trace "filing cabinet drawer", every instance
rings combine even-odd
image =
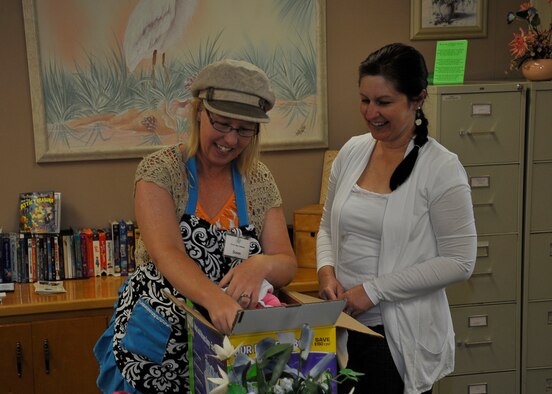
[[[460,376],[450,376],[443,379],[437,383],[438,394],[517,394],[516,376],[515,372],[502,372],[498,373],[479,374]]]
[[[504,301],[514,301],[517,295],[518,283],[517,273],[518,275],[519,248],[518,235],[478,236],[477,260],[473,274],[469,280],[449,286],[446,290],[450,305]]]
[[[552,112],[550,109],[550,103],[552,103],[552,84],[550,84],[549,90],[536,90],[535,93],[536,97],[531,104],[533,108],[531,111],[534,116],[532,126],[534,134],[533,151],[533,157],[534,161],[552,160],[552,134],[550,128],[552,124]]]
[[[316,238],[320,224],[323,207],[321,204],[312,204],[294,211],[294,246],[299,268],[300,267],[311,268],[316,268]]]
[[[458,155],[462,164],[467,165],[490,163],[521,162],[522,142],[524,137],[521,106],[522,94],[513,90],[512,92],[469,93],[465,94],[450,94],[440,96],[441,104],[440,122],[436,125],[437,129],[442,131],[440,141],[445,147]]]
[[[474,209],[475,221],[478,234],[501,233],[510,233],[519,232],[518,226],[519,204],[520,166],[515,164],[510,165],[480,166],[466,167],[472,191],[472,198]]]
[[[451,310],[454,328],[456,335],[456,354],[454,374],[466,374],[512,370],[516,369],[516,361],[519,356],[517,342],[519,344],[518,317],[515,304],[505,304],[501,305],[483,305],[464,307],[452,307]]]
[[[552,301],[544,302],[529,302],[527,308],[527,331],[526,335],[527,341],[527,349],[526,360],[528,368],[537,367],[545,367],[552,366]]]
[[[547,394],[552,393],[552,368],[548,369],[528,370],[526,378],[526,389],[524,392],[528,394]]]
[[[528,296],[529,300],[547,299],[552,299],[552,233],[543,233],[539,234],[530,234],[529,243],[527,247],[529,251],[529,261],[524,262],[528,265],[528,284]],[[552,336],[549,340],[552,341]]]
[[[535,163],[533,166],[532,180],[531,185],[531,204],[530,208],[531,216],[531,231],[552,231],[552,163]],[[552,150],[552,146],[547,147]]]

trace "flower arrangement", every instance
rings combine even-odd
[[[293,343],[280,343],[273,338],[267,337],[256,344],[256,357],[252,358],[238,351],[240,345],[234,348],[227,337],[224,338],[223,347],[215,345],[215,357],[223,362],[234,357],[228,373],[219,367],[220,377],[213,377],[207,379],[217,385],[209,394],[251,394],[255,393],[264,394],[327,394],[332,393],[332,382],[338,384],[348,379],[358,382],[358,376],[363,375],[348,369],[341,369],[335,378],[328,369],[329,364],[334,360],[336,354],[328,353],[309,370],[305,371],[304,364],[308,357],[315,332],[306,324],[301,328],[301,338],[296,342],[299,349],[298,368],[293,368],[288,365],[293,349]]]
[[[552,20],[546,29],[541,28],[541,20],[538,12],[531,2],[524,2],[520,4],[520,9],[516,12],[509,12],[507,16],[507,21],[509,25],[516,20],[524,21],[527,25],[526,31],[521,26],[518,33],[514,33],[514,37],[509,45],[510,54],[513,58],[510,65],[510,69],[519,69],[524,62],[529,59],[548,59],[552,58]],[[547,0],[551,4],[552,0]]]

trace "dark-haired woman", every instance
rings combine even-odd
[[[419,393],[430,392],[435,381],[450,373],[454,367],[454,334],[445,289],[448,284],[468,279],[473,270],[476,256],[476,233],[469,185],[465,171],[457,157],[428,136],[427,121],[421,109],[427,94],[427,68],[422,55],[414,48],[401,44],[390,44],[372,53],[361,63],[359,71],[360,111],[370,132],[353,138],[342,147],[332,166],[328,192],[317,242],[317,256],[320,297],[327,299],[347,299],[346,311],[367,326],[385,335],[384,339],[352,332],[348,333],[349,368],[365,374],[356,386],[363,392],[383,394],[390,393]],[[348,392],[349,386],[342,384],[339,391]]]

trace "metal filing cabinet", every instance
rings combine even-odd
[[[468,394],[497,393],[502,394],[519,393],[521,382],[520,372],[521,356],[521,286],[522,254],[524,155],[526,98],[525,85],[512,82],[494,82],[457,85],[429,86],[424,109],[429,121],[430,134],[458,156],[468,175],[471,188],[478,237],[477,260],[473,275],[468,281],[450,286],[447,290],[456,336],[456,356],[454,373],[436,384],[435,391],[441,394],[457,393]]]
[[[552,393],[552,387],[552,82],[533,82],[527,84],[528,88],[527,159],[525,183],[526,192],[525,205],[524,270],[524,286],[522,355],[522,392],[526,394]]]

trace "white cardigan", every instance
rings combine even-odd
[[[405,384],[405,393],[417,393],[429,390],[433,383],[454,370],[454,333],[445,288],[449,284],[468,279],[474,269],[477,241],[470,189],[465,171],[455,154],[451,153],[430,137],[422,148],[410,177],[390,195],[384,217],[378,274],[362,284],[373,304],[380,304],[386,337],[394,360]],[[327,265],[334,266],[338,280],[340,276],[339,263],[340,238],[339,234],[341,210],[351,190],[363,171],[375,145],[375,141],[369,133],[354,137],[345,144],[333,162],[326,201],[317,240],[317,269]],[[413,148],[412,140],[406,153]]]

